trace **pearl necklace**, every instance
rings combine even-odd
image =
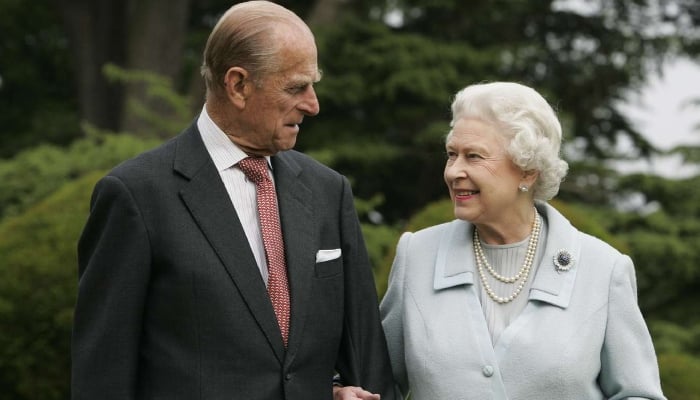
[[[523,265],[516,275],[509,277],[503,276],[493,269],[486,258],[482,248],[477,229],[475,228],[473,234],[473,244],[475,256],[480,278],[485,291],[492,300],[500,304],[508,303],[512,301],[519,295],[526,283],[536,254],[541,227],[541,218],[535,209],[535,216],[531,233]],[[510,295],[506,297],[501,297],[497,295],[489,285],[484,269],[492,276],[499,281],[510,284],[520,281],[518,285]]]

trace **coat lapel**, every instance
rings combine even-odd
[[[458,220],[454,220],[448,224],[440,241],[440,246],[436,258],[434,281],[434,290],[440,290],[455,286],[474,283],[475,268],[473,263],[474,257],[473,248],[470,231],[470,224],[464,221]]]
[[[440,290],[466,284],[466,290],[460,291],[458,297],[451,297],[450,306],[463,307],[463,312],[459,315],[458,320],[452,321],[450,325],[455,328],[453,334],[462,337],[466,331],[472,334],[468,340],[478,343],[475,348],[479,349],[479,357],[484,364],[492,368],[493,379],[489,381],[495,398],[505,398],[505,387],[492,343],[491,338],[478,295],[474,286],[476,271],[474,252],[472,241],[472,224],[461,220],[452,220],[443,231],[436,259],[434,285],[434,290]],[[458,346],[454,351],[456,357],[471,357],[471,355],[459,354],[467,348]]]
[[[563,308],[568,307],[572,294],[578,269],[576,264],[581,252],[579,233],[562,214],[550,205],[545,203],[537,203],[538,212],[547,219],[548,231],[544,254],[531,288],[529,299],[541,301]],[[572,267],[567,271],[556,271],[554,260],[561,251],[566,251],[573,256]]]
[[[228,194],[195,126],[191,126],[178,140],[174,166],[174,170],[190,181],[180,191],[181,198],[212,247],[213,247],[267,339],[281,363],[284,358],[284,349],[275,316],[263,281],[242,227]]]
[[[311,206],[313,193],[304,183],[301,176],[304,172],[289,153],[284,152],[272,157],[272,162],[279,207],[281,223],[284,238],[286,262],[291,296],[291,321],[290,334],[287,352],[288,358],[287,362],[291,362],[301,340],[306,314],[308,307],[316,250],[320,247],[315,236],[317,222]]]

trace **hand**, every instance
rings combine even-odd
[[[348,386],[343,387],[337,386],[333,386],[333,392],[334,400],[380,400],[381,396],[377,394],[372,393],[365,390],[360,387]]]

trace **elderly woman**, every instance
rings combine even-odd
[[[386,295],[380,306],[397,385],[405,396],[410,391],[412,400],[475,399],[573,399],[663,399],[654,347],[636,300],[635,272],[631,259],[600,240],[577,230],[565,217],[545,202],[555,196],[568,166],[559,156],[562,128],[553,110],[535,90],[517,83],[499,82],[468,86],[458,93],[452,105],[452,128],[447,137],[444,177],[454,206],[456,220],[412,233],[404,233],[399,241]]]

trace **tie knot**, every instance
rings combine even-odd
[[[263,181],[268,178],[267,167],[267,160],[263,157],[247,157],[238,163],[239,167],[244,173],[249,180],[257,184]]]

